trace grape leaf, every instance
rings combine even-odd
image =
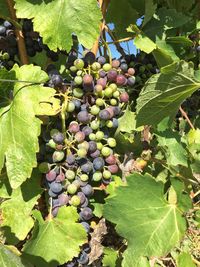
[[[189,253],[182,251],[184,252],[181,252],[178,256],[176,260],[177,266],[178,267],[195,267],[197,266],[193,263],[191,255]]]
[[[118,38],[128,36],[126,29],[131,23],[135,23],[139,16],[138,13],[133,7],[129,1],[125,0],[114,0],[109,3],[108,11],[106,16],[107,18],[107,22],[114,23],[115,27],[116,34]]]
[[[24,260],[11,250],[9,246],[6,246],[2,244],[0,244],[0,266],[3,267],[31,267],[32,265],[26,262],[24,262]]]
[[[155,1],[153,0],[145,0],[145,10],[144,19],[142,25],[143,27],[149,20],[150,22],[150,20],[155,12],[157,7],[157,4],[153,2]]]
[[[6,237],[7,242],[14,244],[19,240],[24,240],[34,224],[34,222],[31,216],[32,210],[38,199],[42,191],[40,184],[40,175],[38,171],[34,170],[32,177],[25,182],[18,188],[13,191],[9,199],[5,201],[1,204],[2,219],[1,228],[4,233]]]
[[[42,68],[31,65],[25,65],[19,68],[16,64],[10,72],[0,72],[0,78],[5,79],[9,79],[12,72],[12,77],[13,79],[29,81],[29,83],[25,83],[19,82],[15,83],[11,83],[8,91],[14,95],[13,100],[10,101],[9,105],[0,109],[0,170],[2,169],[6,158],[6,164],[7,174],[12,188],[16,188],[22,184],[31,174],[32,170],[37,164],[36,157],[36,153],[39,149],[38,144],[38,136],[40,132],[41,121],[34,115],[55,115],[59,108],[59,100],[53,97],[55,93],[55,89],[44,87],[39,84],[32,84],[31,82],[43,83],[48,80],[47,74],[40,69]],[[6,82],[0,82],[0,90],[2,90],[3,86],[7,84]]]
[[[79,247],[87,241],[87,237],[86,232],[81,224],[76,223],[79,217],[75,208],[73,207],[63,207],[59,209],[58,214],[56,218],[43,221],[42,217],[37,215],[37,220],[34,229],[32,237],[24,246],[23,250],[26,255],[30,257],[30,261],[32,260],[35,265],[39,267],[48,266],[52,267],[64,264],[66,262],[70,261],[73,257],[78,256],[80,249]],[[47,264],[45,266],[44,260]]]
[[[171,122],[182,102],[200,87],[200,83],[195,80],[194,75],[193,63],[188,63],[184,61],[180,61],[172,64],[161,69],[161,73],[152,76],[146,83],[143,88],[137,101],[137,105],[136,109],[137,113],[136,118],[136,123],[137,127],[146,124],[155,126],[166,117],[170,118],[169,122]]]
[[[42,37],[45,44],[47,44],[50,49],[56,51],[57,49],[69,51],[73,43],[72,40],[72,34],[76,34],[81,44],[88,48],[91,48],[99,34],[99,26],[101,17],[101,13],[96,1],[90,0],[85,1],[79,0],[68,0],[46,1],[35,0],[33,3],[27,0],[16,0],[15,7],[17,11],[17,18],[33,18],[34,30],[39,32]]]
[[[104,256],[102,261],[103,265],[103,267],[116,267],[116,261],[118,257],[118,252],[115,250],[114,249],[105,247],[104,250]]]
[[[104,209],[104,217],[116,225],[116,231],[122,236],[128,240],[128,247],[124,254],[123,253],[124,258],[122,266],[127,267],[132,266],[137,267],[141,267],[141,258],[145,256],[147,257],[164,255],[172,249],[182,238],[186,229],[186,221],[183,217],[184,209],[182,210],[178,202],[177,205],[168,203],[163,196],[164,186],[162,182],[156,182],[150,175],[143,175],[136,173],[127,177],[127,186],[117,188],[115,197],[107,199]]]
[[[156,44],[149,38],[144,34],[142,33],[143,34],[138,34],[134,39],[134,43],[136,47],[142,51],[143,51],[148,54],[152,52],[156,47]]]
[[[0,173],[0,198],[10,198],[12,191],[12,187],[11,189],[10,184],[7,176],[5,172],[4,171],[1,175]]]
[[[119,126],[118,124],[117,132],[122,131],[122,132],[131,133],[136,130],[136,126],[135,113],[131,111],[130,107],[128,106],[125,111],[123,115],[123,116],[120,117],[118,121],[119,121]]]

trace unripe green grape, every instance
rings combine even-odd
[[[145,69],[145,66],[141,66],[140,65],[139,70],[140,73],[144,73]]]
[[[65,173],[66,178],[69,180],[74,180],[75,176],[75,172],[71,170],[67,170]]]
[[[70,200],[70,204],[75,207],[79,206],[81,202],[79,197],[75,195],[73,196],[72,196]]]
[[[90,110],[90,113],[93,115],[97,115],[100,111],[99,107],[97,105],[93,105]]]
[[[113,106],[116,106],[118,102],[117,101],[117,100],[113,98],[110,100],[110,104]]]
[[[112,89],[113,88],[107,87],[104,91],[104,95],[107,97],[111,97],[113,92]]]
[[[103,178],[106,179],[110,179],[111,177],[111,172],[107,170],[104,170],[103,173]]]
[[[74,78],[74,82],[78,85],[81,85],[83,80],[82,81],[82,77],[81,76],[77,76]]]
[[[113,148],[114,147],[116,146],[116,140],[113,138],[108,138],[107,141],[108,145]]]
[[[76,59],[74,62],[74,66],[78,69],[80,70],[83,69],[84,65],[84,61],[81,59]]]
[[[112,88],[112,92],[118,91],[117,90],[117,85],[114,83],[113,83],[108,86],[111,88]]]
[[[96,136],[96,140],[99,141],[103,139],[104,137],[104,133],[101,131],[97,131],[95,135]]]
[[[66,154],[62,151],[54,151],[53,156],[52,154],[53,162],[59,162],[63,160],[65,155]]]
[[[97,149],[100,150],[103,148],[103,144],[100,142],[95,143],[97,144]]]
[[[109,121],[106,121],[106,125],[108,128],[112,128],[113,126],[113,122],[111,120],[107,120]]]
[[[86,150],[88,150],[89,146],[88,142],[86,141],[81,142],[83,143],[78,144],[78,148],[81,149],[82,148]]]
[[[97,98],[96,101],[96,105],[99,106],[104,106],[104,100],[101,98]]]
[[[108,63],[107,63],[103,65],[103,70],[107,72],[110,70],[111,70],[112,66]]]
[[[119,98],[120,94],[120,92],[119,91],[115,91],[113,94],[113,97],[118,98]]]
[[[94,62],[91,66],[92,70],[96,71],[100,69],[101,69],[101,65],[97,62]]]
[[[78,188],[77,187],[75,184],[69,184],[67,188],[67,192],[70,194],[75,194],[76,193]]]
[[[90,133],[92,134],[89,134],[89,138],[91,141],[95,141],[96,139],[96,135],[94,133]]]
[[[101,152],[104,157],[108,157],[111,153],[111,152],[110,148],[106,147],[103,147],[101,151]]]
[[[93,175],[92,177],[93,181],[97,181],[96,182],[101,180],[103,176],[101,172],[100,171],[96,171]]]
[[[81,76],[85,73],[81,70],[78,70],[76,74],[77,76]]]
[[[70,69],[71,72],[76,72],[77,70],[78,69],[74,66],[71,66]]]
[[[38,167],[40,172],[43,173],[47,173],[50,169],[50,167],[48,163],[47,162],[44,162],[40,163]]]
[[[48,143],[47,144],[48,146],[54,149],[56,148],[56,143],[52,140],[54,139],[50,139]]]
[[[78,149],[77,154],[79,157],[85,157],[87,154],[87,150],[83,148],[79,148],[81,149]]]
[[[91,122],[90,126],[93,130],[97,130],[99,128],[100,124],[100,122],[96,120],[95,120]]]
[[[72,112],[75,110],[75,104],[72,102],[68,102],[67,106],[66,111],[71,113]]]
[[[83,174],[80,176],[80,180],[84,182],[88,181],[89,178],[87,174]]]
[[[74,88],[73,91],[74,96],[78,98],[81,98],[84,94],[83,90],[79,88]]]

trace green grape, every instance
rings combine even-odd
[[[101,131],[97,131],[95,135],[96,136],[96,140],[99,141],[103,139],[104,137],[104,133]]]
[[[83,90],[79,88],[74,88],[73,91],[74,96],[78,98],[81,98],[84,94]]]
[[[116,146],[116,140],[113,138],[108,138],[107,141],[108,145],[113,148],[114,147]]]
[[[39,164],[38,168],[41,173],[47,173],[50,169],[50,167],[48,163],[47,162],[43,162]]]
[[[71,113],[72,112],[75,110],[75,104],[72,102],[68,102],[67,106],[66,111]]]
[[[88,181],[89,178],[87,174],[82,174],[80,177],[81,181],[85,182]]]
[[[101,172],[100,171],[96,171],[93,175],[92,178],[95,182],[96,180],[96,182],[101,180],[103,176]]]
[[[96,105],[99,106],[104,106],[104,100],[101,98],[97,98],[96,101]]]
[[[96,115],[100,112],[100,108],[96,105],[93,105],[90,110],[90,111],[92,115]]]
[[[111,120],[107,120],[109,121],[106,121],[106,125],[108,128],[112,128],[113,126],[113,122]]]
[[[98,120],[95,120],[91,122],[90,127],[94,130],[95,130],[99,129],[100,123]]]
[[[76,74],[77,76],[81,76],[85,73],[81,70],[78,70]]]
[[[140,73],[144,73],[145,69],[145,66],[141,66],[140,65],[139,70]]]
[[[103,144],[100,142],[95,143],[97,144],[97,149],[100,150],[103,148]]]
[[[56,148],[56,143],[52,140],[54,139],[50,139],[48,143],[47,144],[48,146],[54,149]]]
[[[77,76],[74,78],[74,82],[78,85],[81,85],[83,80],[81,76]]]
[[[76,59],[74,62],[74,66],[78,69],[80,70],[83,69],[84,65],[84,61],[81,59]]]
[[[85,157],[87,154],[87,150],[83,148],[79,148],[81,149],[78,149],[77,154],[79,157]]]
[[[111,152],[110,148],[106,147],[103,147],[101,151],[101,152],[104,157],[108,157],[111,153]]]
[[[67,188],[67,192],[70,194],[75,194],[76,193],[78,188],[77,187],[75,184],[69,184]]]
[[[101,65],[97,62],[94,62],[91,66],[92,70],[97,71],[100,69],[101,69]]]
[[[112,66],[108,63],[107,63],[103,65],[103,70],[107,72],[110,70],[111,70]]]
[[[77,70],[78,69],[74,66],[71,66],[70,69],[71,72],[76,72]]]
[[[111,97],[113,92],[112,89],[113,88],[107,87],[104,91],[104,95],[107,97]]]
[[[107,170],[104,170],[103,173],[103,178],[106,179],[110,179],[111,177],[111,172]]]
[[[88,150],[89,146],[88,142],[86,141],[81,142],[83,143],[78,144],[78,148],[81,149],[82,148],[86,150]]]
[[[65,173],[66,178],[69,180],[74,180],[75,176],[76,176],[75,172],[71,170],[67,170]]]
[[[117,101],[117,100],[113,98],[110,100],[110,104],[113,106],[116,106],[118,102]]]
[[[94,133],[90,133],[89,136],[89,138],[91,141],[95,141],[96,139],[96,135]]]
[[[79,206],[81,202],[79,197],[75,195],[73,196],[72,196],[70,200],[70,204],[75,207]]]
[[[119,91],[115,91],[113,94],[113,97],[118,98],[119,98],[120,94],[120,92]]]
[[[112,88],[112,92],[118,91],[117,90],[117,85],[114,83],[113,83],[108,86],[111,88]]]
[[[53,156],[52,154],[53,162],[59,162],[63,160],[65,155],[66,154],[62,151],[54,151]]]

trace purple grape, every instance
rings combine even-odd
[[[81,254],[80,254],[78,259],[77,260],[79,264],[84,265],[88,264],[89,260],[89,257],[87,253],[83,251],[82,250]]]
[[[91,185],[89,184],[87,184],[87,185],[81,188],[82,192],[86,195],[85,196],[89,197],[89,196],[93,195],[94,191]]]
[[[110,155],[105,159],[106,163],[108,163],[110,165],[116,164],[116,157],[112,154]]]
[[[103,90],[106,86],[107,82],[107,78],[100,78],[97,80],[97,84],[102,86]]]
[[[135,77],[133,76],[134,77],[129,77],[127,81],[127,83],[129,86],[133,86],[135,83]]]
[[[119,170],[119,169],[118,165],[114,164],[115,165],[110,165],[108,166],[108,170],[113,174],[117,173]]]
[[[55,86],[59,86],[62,85],[63,81],[62,77],[58,74],[53,74],[51,78],[52,82]]]
[[[86,198],[85,194],[82,192],[78,192],[77,195],[80,199],[81,204],[83,204],[85,202]]]
[[[107,180],[109,179],[102,179],[102,182],[106,185],[111,184],[109,183],[113,180],[111,179]]]
[[[80,143],[84,141],[85,137],[85,133],[81,131],[80,131],[76,133],[75,136],[76,141]]]
[[[114,106],[113,109],[115,117],[116,116],[120,114],[121,110],[122,109],[118,106]]]
[[[120,102],[127,103],[129,100],[129,96],[127,92],[122,92],[120,96]]]
[[[57,144],[62,144],[64,141],[64,135],[60,132],[56,132],[58,133],[53,134],[52,139],[53,137],[53,141]]]
[[[91,172],[93,168],[93,164],[89,161],[85,163],[86,164],[81,165],[81,168],[82,172],[87,173]]]
[[[116,81],[117,75],[117,71],[115,70],[110,70],[107,75],[108,80],[112,82]]]
[[[92,153],[92,152],[96,151],[97,147],[97,145],[95,141],[89,141],[89,147],[88,151]]]
[[[57,199],[52,199],[52,207],[54,208],[55,207],[59,207],[60,205],[59,200]]]
[[[117,128],[118,126],[118,119],[114,118],[112,120],[113,124],[113,128]]]
[[[107,73],[103,70],[100,70],[99,73],[99,77],[102,78],[106,77]]]
[[[106,62],[106,58],[102,56],[100,56],[100,58],[99,56],[97,60],[98,62],[99,63],[102,65],[104,65]]]
[[[48,191],[48,195],[53,198],[57,197],[57,194],[55,193],[50,189]]]
[[[105,110],[101,110],[99,113],[99,115],[100,119],[105,120],[109,120],[110,119],[110,115],[109,111],[104,109]]]
[[[81,111],[77,114],[77,118],[79,122],[84,123],[88,123],[90,121],[90,117],[88,112],[86,111]]]
[[[90,136],[88,135],[94,131],[88,126],[84,126],[82,129],[82,132],[86,133],[85,134],[85,136]]]
[[[89,51],[85,54],[84,61],[86,62],[91,65],[91,64],[95,62],[95,54],[93,52]]]
[[[73,99],[72,101],[74,104],[76,109],[80,109],[81,105],[81,102],[77,99]]]
[[[50,182],[54,181],[56,179],[56,175],[57,175],[55,171],[54,170],[50,170],[46,175],[46,180]]]
[[[69,203],[69,199],[70,199],[68,195],[63,193],[58,196],[58,200],[61,207],[62,206],[67,205]]]
[[[65,174],[64,173],[60,173],[56,178],[56,180],[54,181],[59,182],[63,182],[65,179]]]
[[[81,111],[87,111],[88,107],[88,104],[82,104],[81,107]]]
[[[79,127],[78,123],[73,122],[71,123],[70,124],[68,130],[70,133],[77,133],[80,129],[80,125]]]
[[[57,194],[61,192],[62,190],[62,185],[61,184],[56,182],[52,182],[50,185],[50,189],[51,189],[53,193]]]
[[[103,159],[99,157],[97,158],[95,158],[93,162],[93,166],[95,170],[102,170],[105,164]]]
[[[120,67],[123,72],[127,72],[128,68],[128,65],[126,63],[122,63],[120,66]]]
[[[91,209],[88,207],[84,208],[83,208],[79,214],[81,219],[86,221],[91,219],[93,217],[93,213]]]
[[[70,165],[74,164],[75,162],[75,156],[72,154],[68,155],[66,158],[66,162]]]
[[[58,206],[52,209],[52,213],[53,217],[56,217],[57,213],[58,215],[59,207]]]
[[[127,81],[126,77],[124,75],[120,74],[119,74],[116,79],[116,83],[118,86],[122,86],[126,85]]]
[[[81,208],[84,208],[88,206],[89,205],[89,201],[86,197],[85,200],[83,204],[81,204]]]
[[[118,60],[113,60],[112,63],[112,67],[117,69],[120,65],[120,61]]]
[[[96,158],[100,156],[100,152],[101,151],[97,150],[95,151],[89,155],[91,156],[89,157]]]
[[[83,84],[87,86],[91,85],[93,82],[93,76],[89,74],[85,74],[83,77]]]
[[[90,231],[90,225],[86,222],[81,222],[82,225],[85,229],[88,234]]]

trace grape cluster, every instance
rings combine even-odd
[[[59,74],[54,65],[49,65],[47,69],[50,79],[48,85],[54,87],[57,91],[62,101],[62,105],[59,122],[48,124],[43,134],[43,139],[46,143],[43,147],[43,158],[44,162],[39,165],[40,170],[45,173],[45,181],[50,199],[50,204],[53,216],[56,216],[60,207],[66,205],[76,206],[79,212],[80,222],[88,233],[91,231],[90,226],[90,221],[93,217],[93,212],[90,206],[90,198],[94,192],[94,187],[105,186],[109,184],[112,179],[112,175],[119,172],[118,158],[115,152],[116,142],[114,136],[118,123],[118,119],[122,114],[125,107],[129,100],[129,96],[125,89],[128,85],[132,86],[132,68],[125,69],[124,63],[120,64],[120,61],[115,60],[107,64],[105,57],[99,57],[96,62],[94,55],[89,51],[83,59],[77,59],[73,54],[68,58],[67,65],[66,77],[64,78]],[[88,255],[89,247],[82,250],[78,258],[68,264],[67,266],[76,266],[77,262],[84,265],[88,263]]]

